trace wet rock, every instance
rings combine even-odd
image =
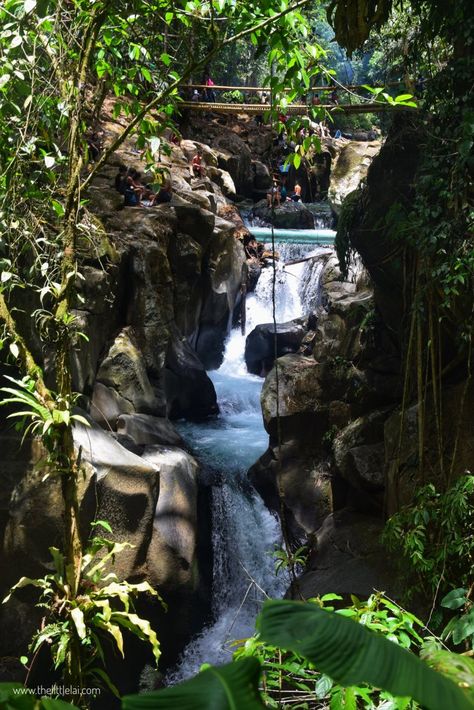
[[[117,433],[122,436],[127,436],[138,446],[163,445],[183,447],[184,443],[181,437],[168,419],[161,417],[156,417],[144,414],[122,414],[117,421]]]
[[[245,347],[245,361],[249,372],[260,376],[270,371],[273,366],[275,355],[275,330],[273,322],[257,326],[247,337]],[[301,322],[291,321],[286,323],[276,324],[276,343],[277,357],[298,351],[306,332]]]
[[[314,229],[314,215],[300,202],[287,201],[279,206],[275,206],[273,214],[272,208],[268,207],[267,202],[262,200],[254,208],[252,214],[255,217],[269,224],[273,223],[275,227],[283,229]]]
[[[186,339],[179,336],[179,332],[175,331],[170,343],[166,358],[166,365],[164,375],[167,406],[167,414],[171,419],[184,417],[193,420],[199,420],[218,412],[216,393],[212,382],[209,378],[201,361]]]

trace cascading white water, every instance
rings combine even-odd
[[[218,370],[208,373],[215,385],[220,411],[219,418],[201,424],[181,423],[180,432],[201,461],[220,474],[220,484],[212,487],[213,570],[212,609],[214,621],[188,644],[178,664],[167,676],[167,683],[172,684],[194,675],[205,661],[213,664],[226,663],[232,656],[231,640],[245,638],[253,633],[255,617],[265,597],[280,597],[288,586],[288,578],[276,576],[272,551],[280,542],[281,534],[277,520],[271,515],[256,492],[251,488],[246,478],[247,470],[267,448],[268,438],[263,426],[260,403],[260,392],[264,380],[247,372],[244,360],[245,338],[237,327],[231,332],[226,345],[223,363]],[[280,259],[277,264],[275,298],[277,322],[285,322],[301,316],[307,311],[301,284],[307,266],[306,262],[285,266],[285,262],[301,258],[314,250],[314,245],[279,244]],[[273,269],[262,270],[255,292],[247,296],[247,334],[257,325],[272,322],[272,291]]]

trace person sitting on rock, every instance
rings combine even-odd
[[[301,201],[301,197],[302,189],[299,183],[297,181],[295,184],[294,191],[290,196],[290,197],[292,201],[297,202]]]
[[[158,192],[155,196],[153,200],[153,205],[161,204],[170,202],[172,198],[172,187],[171,180],[167,179],[161,186]]]
[[[115,188],[120,194],[124,195],[127,185],[127,176],[128,170],[125,165],[121,165],[118,170],[118,172],[115,178],[114,183]]]
[[[194,176],[199,178],[204,176],[204,168],[202,164],[202,151],[198,150],[195,156],[193,157],[191,165]]]
[[[275,180],[273,185],[267,194],[267,207],[273,207],[271,205],[280,206],[280,193],[278,184]]]

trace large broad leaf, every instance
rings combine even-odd
[[[302,655],[311,661],[321,671],[343,686],[350,686],[364,683],[387,690],[396,696],[410,696],[429,710],[474,710],[474,704],[466,694],[451,681],[430,668],[416,656],[381,636],[350,619],[324,610],[311,603],[283,601],[270,601],[265,604],[259,619],[259,627],[262,639],[269,643]]]
[[[162,710],[260,710],[264,707],[258,691],[258,681],[261,667],[255,658],[247,658],[219,667],[212,667],[203,671],[190,680],[167,689],[147,694],[124,697],[122,701],[122,710],[139,710],[152,708]]]

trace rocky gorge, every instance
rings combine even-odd
[[[212,566],[211,481],[190,450],[176,421],[200,422],[219,414],[215,383],[206,371],[218,369],[223,360],[226,340],[239,315],[246,260],[241,239],[243,229],[233,202],[240,197],[258,201],[269,188],[272,134],[236,124],[231,132],[211,122],[186,127],[180,146],[169,143],[170,156],[160,156],[172,177],[172,203],[150,209],[120,209],[122,199],[112,186],[119,164],[142,166],[132,141],[115,154],[91,185],[88,237],[82,246],[80,302],[75,313],[82,332],[88,337],[87,347],[79,340],[73,352],[75,386],[91,426],[76,426],[75,442],[84,464],[80,504],[84,538],[93,519],[108,520],[117,539],[134,545],[116,562],[118,575],[131,580],[146,579],[159,590],[169,607],[166,615],[158,604],[149,603],[145,614],[159,629],[165,665],[173,663],[187,641],[211,615]],[[270,510],[280,515],[292,543],[309,542],[308,566],[292,593],[308,597],[327,592],[369,594],[373,588],[396,592],[391,565],[379,541],[385,517],[407,499],[416,473],[413,458],[417,435],[417,413],[411,408],[400,425],[400,404],[403,393],[400,345],[396,330],[404,311],[396,263],[386,260],[392,245],[376,231],[380,210],[390,210],[390,198],[407,191],[417,156],[409,143],[395,152],[399,167],[394,170],[393,135],[378,155],[380,142],[327,141],[329,201],[335,214],[341,215],[343,200],[363,183],[358,212],[352,215],[350,239],[360,256],[345,275],[332,249],[307,259],[303,283],[318,284],[318,294],[301,318],[277,324],[277,370],[272,323],[260,323],[247,334],[244,359],[252,376],[265,375],[260,405],[270,446],[250,468],[248,478]],[[36,577],[50,570],[48,546],[62,537],[60,482],[44,478],[43,452],[35,439],[25,442],[2,420],[0,432],[0,531],[3,541],[0,556],[1,595],[21,574]],[[23,591],[1,611],[0,656],[18,657],[42,617],[31,615],[30,592]],[[147,658],[136,653],[134,663],[121,670],[123,691],[132,688]],[[207,170],[204,178],[192,178],[189,163],[198,146],[202,149]],[[287,211],[304,214],[303,220],[275,222],[275,227],[312,227],[311,211],[300,208]],[[24,337],[38,350],[34,321],[24,322]],[[446,408],[454,407],[460,382],[446,392]],[[472,452],[460,446],[457,456],[466,462]],[[48,352],[42,352],[42,363],[48,369]],[[383,183],[387,196],[382,202],[379,185]],[[115,127],[107,125],[109,139]]]

